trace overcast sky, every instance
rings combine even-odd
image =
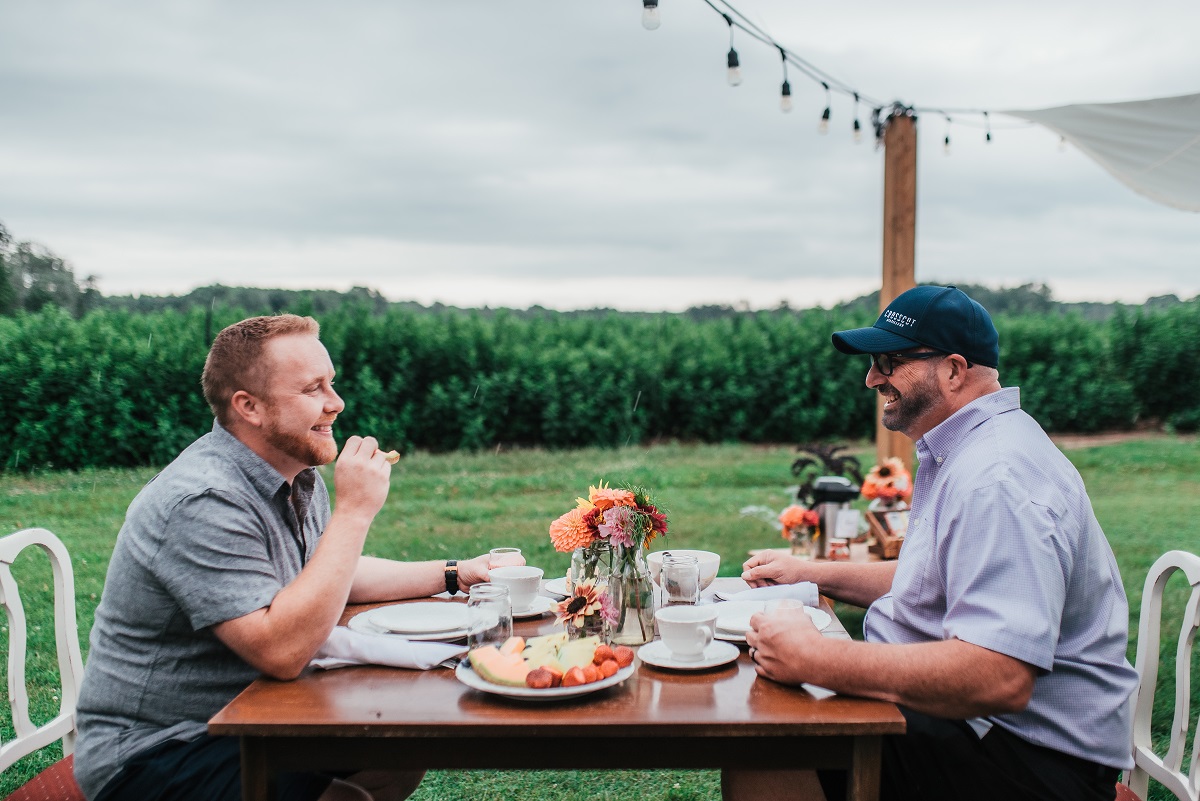
[[[370,2],[139,0],[112,2],[14,2],[0,3],[0,218],[16,238],[38,241],[70,261],[78,276],[97,275],[104,294],[181,293],[210,283],[301,288],[374,287],[393,300],[518,307],[680,309],[696,304],[825,305],[877,289],[880,274],[883,152],[851,140],[852,101],[835,94],[829,134],[816,132],[825,93],[794,70],[790,74],[796,109],[779,112],[780,55],[735,31],[745,82],[733,89],[724,81],[729,28],[702,0],[661,0],[662,28],[644,31],[637,0]],[[924,106],[1017,109],[1159,97],[1200,92],[1200,4],[1192,0],[1016,0],[1004,3],[742,0],[734,5],[789,49],[870,97]],[[919,129],[917,279],[1002,285],[1047,281],[1060,300],[1134,300],[1171,292],[1187,298],[1200,294],[1200,217],[1143,199],[1045,129],[997,116],[991,145],[972,117],[951,128],[952,153],[943,155],[944,119],[923,114]]]

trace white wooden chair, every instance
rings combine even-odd
[[[1197,630],[1200,625],[1200,556],[1181,551],[1170,551],[1159,558],[1149,570],[1143,592],[1139,623],[1136,668],[1140,677],[1134,708],[1133,752],[1135,767],[1124,777],[1128,788],[1142,800],[1147,797],[1149,779],[1153,778],[1182,801],[1200,801],[1200,750],[1193,730],[1193,746],[1189,769],[1185,772],[1182,762],[1187,749],[1187,736],[1191,721],[1190,700],[1191,687],[1190,666]],[[1164,586],[1175,571],[1182,571],[1191,587],[1180,628],[1175,664],[1176,692],[1170,740],[1166,753],[1161,757],[1153,751],[1151,736],[1151,717],[1159,667],[1160,629]]]
[[[0,773],[6,770],[16,761],[58,740],[62,741],[64,758],[45,770],[11,795],[10,799],[83,799],[71,773],[76,732],[75,709],[83,668],[76,618],[73,572],[68,552],[62,542],[47,529],[35,528],[20,531],[0,539],[0,604],[4,609],[8,630],[8,695],[15,738],[0,744]],[[25,611],[11,567],[20,552],[28,546],[38,546],[48,554],[53,573],[54,593],[54,621],[61,686],[59,712],[51,720],[41,725],[32,724],[29,714],[29,697],[25,679],[25,666],[27,650],[27,624]]]

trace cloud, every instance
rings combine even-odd
[[[10,5],[0,12],[0,217],[15,235],[45,243],[109,293],[180,292],[210,282],[267,286],[375,286],[390,297],[468,305],[590,305],[608,276],[642,288],[604,305],[675,308],[683,301],[807,305],[860,294],[879,282],[883,154],[849,139],[853,100],[835,94],[830,135],[815,131],[825,92],[792,69],[796,111],[779,113],[779,54],[735,32],[746,81],[734,90],[723,82],[730,31],[701,1],[664,6],[662,29],[642,31],[637,9],[605,3],[498,3],[481,0],[418,4],[285,2],[183,4],[132,2],[105,8],[76,1]],[[1200,10],[1180,4],[1062,3],[969,8],[928,1],[804,7],[783,0],[748,0],[738,6],[787,46],[873,97],[928,105],[1004,108],[1162,96],[1193,91],[1200,59],[1190,41]],[[918,278],[1008,285],[1034,279],[1100,298],[1200,292],[1193,254],[1200,243],[1200,219],[1139,198],[1075,151],[1060,154],[1049,133],[999,117],[990,146],[971,116],[952,113],[953,156],[942,156],[943,115],[924,113],[919,122]]]

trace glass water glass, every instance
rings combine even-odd
[[[512,636],[512,613],[508,587],[490,583],[479,583],[471,586],[467,603],[468,611],[468,627],[467,644],[469,650],[488,645],[500,646]]]
[[[696,605],[700,598],[699,562],[695,556],[685,555],[665,554],[662,561],[660,584],[662,590],[663,606]]]

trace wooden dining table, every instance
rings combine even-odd
[[[208,722],[210,734],[240,737],[244,801],[274,801],[273,777],[278,771],[388,769],[712,769],[746,771],[816,768],[847,771],[849,801],[877,801],[879,790],[882,736],[904,732],[904,718],[893,703],[838,695],[827,696],[759,677],[743,643],[737,660],[723,666],[695,671],[664,670],[637,661],[634,673],[621,684],[568,700],[538,703],[469,689],[449,669],[413,670],[373,666],[308,671],[290,682],[259,678]],[[551,614],[514,622],[514,632],[526,638],[562,629]],[[824,636],[850,638],[826,601],[822,605],[833,619]],[[746,586],[738,578],[718,578],[706,593]],[[348,607],[341,624],[370,606]]]

